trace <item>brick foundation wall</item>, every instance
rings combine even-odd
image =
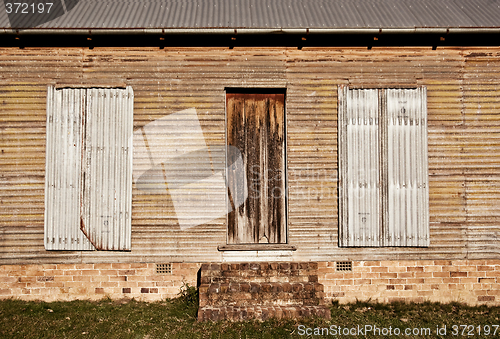
[[[382,302],[401,301],[411,301],[418,302],[429,301],[448,302],[455,301],[475,305],[479,304],[500,305],[500,260],[414,260],[410,261],[352,261],[352,271],[346,272],[336,271],[336,262],[318,262],[318,282],[324,285],[325,299],[329,301],[334,300],[344,303],[360,300],[369,300]],[[32,265],[0,265],[0,298],[14,298],[26,300],[42,300],[47,301],[85,299],[95,300],[107,297],[114,299],[129,298],[146,301],[153,301],[176,297],[183,283],[188,283],[192,286],[196,286],[197,274],[202,264],[190,263],[172,263],[172,274],[156,274],[156,264],[136,263],[128,264],[66,264]]]
[[[89,300],[96,300],[108,297],[112,299],[132,298],[142,301],[156,301],[177,296],[182,285],[186,283],[192,286],[196,286],[197,280],[197,272],[202,264],[184,263],[172,263],[172,274],[156,274],[156,264],[146,263],[117,263],[115,264],[60,264],[38,265],[0,265],[0,299],[13,298],[25,300],[40,300],[47,301],[84,299]]]
[[[420,302],[426,301],[445,302],[459,302],[471,305],[485,304],[490,305],[500,305],[500,260],[417,260],[413,261],[352,261],[352,272],[336,271],[336,262],[319,262],[318,280],[325,286],[325,299],[330,300],[337,300],[341,303],[353,302],[357,300],[369,300],[381,302],[403,301]]]

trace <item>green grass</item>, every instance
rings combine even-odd
[[[492,325],[500,325],[500,307],[470,307],[459,304],[439,304],[435,303],[413,304],[398,303],[382,304],[360,302],[346,305],[331,304],[332,320],[328,321],[316,318],[301,320],[272,320],[264,322],[251,321],[235,323],[225,321],[200,323],[196,321],[197,305],[197,291],[191,287],[184,290],[179,298],[155,303],[103,300],[96,302],[82,301],[46,303],[11,300],[0,301],[0,338],[193,338],[345,338],[395,338],[399,336],[375,335],[368,333],[361,335],[342,336],[324,335],[300,336],[301,329],[304,333],[308,327],[313,334],[315,328],[330,328],[331,325],[350,328],[368,325],[389,329],[399,328],[402,332],[406,328],[430,328],[431,336],[419,335],[401,336],[407,338],[458,338],[473,337],[469,335],[461,336],[462,328],[458,328],[460,336],[453,336],[452,325],[475,325],[474,333],[476,338],[486,337],[477,333],[477,326]],[[436,326],[442,327],[447,325],[447,336],[436,335]],[[495,335],[487,337],[500,337],[500,328]]]

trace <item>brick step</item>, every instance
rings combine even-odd
[[[285,298],[281,296],[277,296],[276,298],[262,298],[259,296],[251,296],[241,295],[236,298],[223,298],[215,300],[210,299],[205,302],[200,302],[200,306],[237,306],[285,306],[289,305],[298,306],[320,306],[324,305],[323,299],[321,298],[308,297],[300,299],[294,298]]]
[[[315,315],[329,318],[330,312],[328,308],[324,306],[324,286],[318,282],[318,264],[313,262],[299,263],[294,262],[290,263],[244,263],[220,264],[208,263],[202,265],[200,274],[199,299],[199,320],[219,320],[225,318],[234,320],[255,319],[265,320],[269,317],[289,317],[294,318]]]
[[[319,305],[324,305],[324,300],[323,285],[318,283],[253,283],[238,283],[220,284],[216,283],[200,285],[199,289],[200,293],[200,306],[211,305],[211,306],[222,305],[244,306],[253,305]]]
[[[203,264],[201,271],[201,284],[237,282],[247,282],[250,280],[254,282],[317,282],[317,263],[243,263],[239,264]]]
[[[327,319],[331,319],[330,309],[325,306],[252,306],[246,307],[220,306],[216,307],[210,306],[200,307],[198,314],[198,321],[210,321],[229,320],[233,321],[256,320],[264,321],[271,318],[283,319],[288,318],[294,319],[315,316],[321,317]]]
[[[308,275],[310,276],[299,276],[277,277],[273,277],[265,276],[267,277],[257,276],[235,277],[220,277],[216,276],[208,277],[201,277],[201,284],[219,283],[221,284],[233,282],[234,283],[246,283],[250,278],[252,282],[267,283],[281,282],[296,283],[317,282],[317,276]]]
[[[269,283],[267,282],[252,282],[242,283],[238,282],[222,283],[223,284],[218,283],[204,284],[200,285],[200,293],[215,294],[219,294],[223,293],[226,294],[242,292],[251,293],[276,293],[285,292],[289,293],[312,292],[324,292],[324,286],[317,282],[296,283],[280,282]]]

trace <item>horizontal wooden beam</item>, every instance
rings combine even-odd
[[[297,248],[294,246],[287,244],[232,244],[228,245],[222,245],[218,246],[218,251],[277,251],[282,250],[295,251]]]

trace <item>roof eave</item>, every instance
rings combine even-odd
[[[131,29],[117,28],[102,28],[83,29],[77,28],[60,28],[54,29],[40,28],[18,29],[0,29],[0,35],[109,35],[205,35],[259,35],[282,34],[325,34],[336,35],[359,34],[468,34],[500,34],[500,27],[415,27],[413,28],[135,28]]]

